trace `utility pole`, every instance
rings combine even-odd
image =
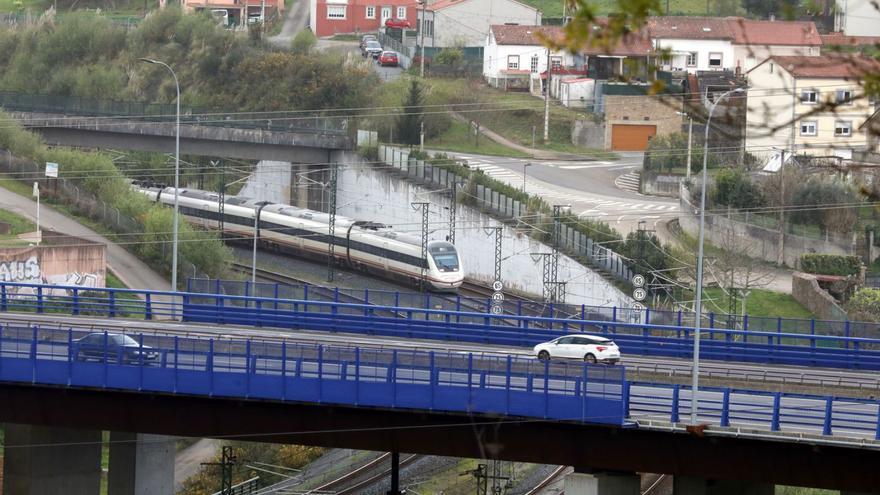
[[[212,165],[215,167],[220,164],[220,179],[221,183],[219,193],[218,213],[219,221],[219,230],[221,243],[225,240],[224,231],[225,209],[225,198],[226,184],[225,167],[221,161],[211,161]]]
[[[456,225],[457,207],[457,193],[458,183],[453,183],[450,193],[450,202],[449,211],[450,215],[449,220],[449,233],[447,238],[448,242],[455,244]]]
[[[553,205],[554,232],[553,233],[553,250],[551,259],[550,278],[552,281],[554,288],[553,287],[554,300],[558,302],[563,302],[564,296],[560,297],[558,278],[558,263],[560,254],[561,234],[561,213],[563,209],[570,208],[570,205]]]
[[[692,116],[688,115],[689,122],[688,129],[688,143],[687,162],[686,177],[689,181],[691,174],[692,147],[692,137],[693,121]]]
[[[477,468],[472,470],[466,471],[460,474],[462,476],[470,474],[476,479],[476,495],[489,495],[489,488],[488,481],[492,479],[492,495],[499,495],[503,493],[503,486],[498,482],[509,480],[510,477],[501,475],[500,465],[500,461],[493,461],[493,471],[490,475],[487,464],[478,464]]]
[[[550,88],[552,68],[551,57],[551,52],[549,48],[547,50],[547,74],[544,99],[545,106],[544,111],[544,134],[543,139],[545,145],[549,142],[549,106]]]
[[[412,202],[411,207],[417,211],[421,209],[422,215],[421,250],[421,271],[420,290],[425,291],[427,290],[427,269],[428,263],[427,254],[428,230],[429,202]]]
[[[523,164],[523,181],[522,192],[525,193],[526,191],[526,168],[532,165],[529,161],[524,163]],[[534,146],[534,126],[533,128],[533,148]]]
[[[501,281],[501,273],[502,239],[503,227],[492,227],[484,229],[485,233],[490,236],[494,233],[495,237],[494,264],[494,281]]]
[[[233,447],[229,446],[223,446],[222,449],[221,461],[219,462],[200,463],[204,466],[219,466],[221,470],[221,485],[219,493],[221,495],[233,495],[232,483],[233,475],[232,470],[237,460]]]
[[[427,0],[421,0],[421,8],[422,16],[421,14],[420,35],[420,48],[421,52],[420,61],[420,77],[424,78],[425,74],[424,71],[425,49],[425,34],[426,18],[425,20],[426,12],[426,6]]]
[[[337,207],[337,189],[338,167],[337,163],[331,165],[331,172],[329,198],[328,243],[328,282],[332,282],[334,278],[335,248],[336,243],[335,236],[336,211]]]

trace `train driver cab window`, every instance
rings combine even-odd
[[[459,269],[459,261],[457,253],[454,246],[450,243],[437,243],[439,244],[429,247],[429,253],[433,259],[436,266],[442,272],[457,272]]]

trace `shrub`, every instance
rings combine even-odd
[[[857,256],[830,255],[828,254],[803,254],[800,258],[800,267],[803,272],[814,274],[844,276],[859,275],[862,266],[861,259]]]
[[[838,180],[812,177],[795,191],[792,201],[793,205],[804,207],[795,210],[791,215],[792,221],[805,224],[819,225],[822,231],[850,232],[857,219],[855,204],[858,199],[853,189],[846,184]]]
[[[317,43],[317,39],[310,29],[306,29],[299,32],[293,39],[291,43],[291,49],[295,54],[302,55],[308,55]]]
[[[880,321],[880,290],[872,288],[863,288],[854,293],[845,306],[848,316],[850,320],[876,322]]]
[[[438,64],[453,66],[460,64],[464,59],[464,55],[461,49],[455,48],[445,48],[434,57],[435,62]]]
[[[763,206],[766,202],[762,192],[758,186],[752,182],[748,174],[745,170],[738,168],[728,168],[718,172],[715,177],[715,183],[713,189],[713,196],[716,203],[739,209],[754,208]]]

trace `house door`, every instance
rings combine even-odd
[[[392,7],[388,6],[384,7],[382,7],[381,12],[381,26],[384,26],[386,21],[391,18],[392,14]]]

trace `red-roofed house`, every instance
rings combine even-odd
[[[414,29],[418,20],[416,12],[421,5],[414,0],[310,0],[310,28],[317,37],[331,36],[340,33],[375,33],[389,18],[406,19]]]
[[[691,72],[710,70],[739,70],[745,72],[770,56],[787,56],[792,55],[819,56],[822,40],[813,22],[789,21],[757,21],[734,17],[721,18],[713,17],[652,17],[646,25],[656,51],[667,50],[670,56],[662,65],[665,70],[681,70]]]
[[[734,67],[743,72],[748,71],[767,58],[773,56],[819,56],[822,44],[822,40],[813,22],[795,21],[783,21],[751,20],[739,18],[728,18],[728,22],[734,37],[733,41],[734,53]]]
[[[548,48],[541,43],[540,35],[553,39],[561,37],[562,29],[558,26],[512,25],[492,25],[483,52],[483,75],[489,84],[497,88],[526,90],[536,85],[538,94],[543,90],[540,81],[536,84],[532,79],[541,80],[547,69]],[[575,56],[567,51],[554,51],[549,55],[553,68],[561,74],[563,69],[578,69],[571,72],[570,77],[583,77],[583,59]]]
[[[484,47],[491,26],[507,24],[532,25],[541,25],[541,11],[515,0],[438,0],[427,5],[424,19],[425,31],[425,47],[449,47],[453,46],[474,47]],[[419,19],[422,14],[419,10]]]
[[[775,147],[801,154],[850,158],[853,150],[864,149],[866,141],[862,125],[876,109],[874,103],[864,96],[860,83],[866,73],[880,73],[880,61],[860,56],[825,56],[821,57],[799,56],[774,56],[757,65],[747,74],[749,85],[746,137],[747,150],[757,155],[769,155]]]

